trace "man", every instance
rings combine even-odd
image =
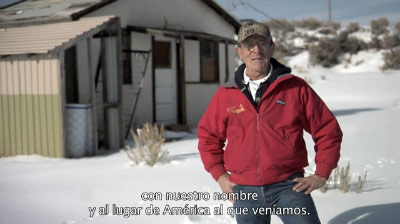
[[[249,212],[235,216],[239,224],[249,223],[256,224],[270,223],[270,215],[276,213],[284,223],[320,223],[315,206],[310,194],[314,190],[322,187],[339,161],[342,134],[337,120],[324,103],[304,80],[291,74],[291,69],[283,65],[271,57],[275,47],[268,27],[264,24],[256,22],[250,22],[243,25],[239,30],[237,52],[244,64],[239,67],[235,73],[236,86],[228,87],[221,87],[217,92],[200,122],[198,127],[199,149],[205,168],[219,184],[224,193],[251,193],[258,196],[255,198],[249,197],[244,200],[238,200],[234,202],[234,207]],[[309,132],[315,141],[316,161],[315,174],[304,177],[304,167],[308,166],[307,151],[303,137],[303,130]],[[269,209],[266,214],[260,208]],[[226,139],[228,144],[224,150]]]

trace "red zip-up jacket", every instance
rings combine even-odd
[[[238,87],[221,87],[217,92],[201,120],[198,127],[199,151],[206,170],[217,180],[222,175],[229,171],[231,175],[231,181],[237,184],[259,186],[283,181],[293,174],[299,172],[304,172],[304,167],[308,166],[307,151],[303,136],[303,129],[311,134],[315,143],[316,158],[315,156],[316,168],[315,174],[328,179],[331,172],[337,165],[340,155],[340,147],[342,139],[342,132],[335,117],[320,98],[304,80],[293,75],[285,75],[272,83],[262,97],[256,108]],[[225,150],[224,147],[227,139],[227,144]]]

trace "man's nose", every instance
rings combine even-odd
[[[260,53],[261,49],[258,44],[259,43],[256,43],[253,48],[252,52],[255,53]]]

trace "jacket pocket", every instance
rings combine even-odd
[[[291,138],[294,138],[294,136],[290,137],[286,130],[287,129],[281,128],[281,135],[283,139],[283,140],[285,143],[286,144],[291,148],[294,149],[295,146],[294,145],[291,140],[294,140]]]
[[[255,161],[253,159],[253,155],[254,154],[250,153],[250,148],[246,148],[246,144],[243,144],[243,142],[239,141],[239,136],[235,136],[231,141],[228,141],[228,143],[224,153],[224,157],[225,169],[233,173],[241,173],[249,169],[250,169],[250,167],[255,165]]]

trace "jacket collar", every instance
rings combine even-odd
[[[273,58],[271,58],[270,62],[272,65],[273,69],[268,79],[271,83],[275,81],[279,76],[286,75],[291,73],[291,69],[282,64],[275,59]],[[235,73],[235,80],[234,78],[237,87],[242,90],[244,88],[246,88],[246,86],[244,82],[243,73],[244,75],[244,70],[246,66],[247,65],[243,64],[239,66]]]
[[[289,68],[282,64],[274,58],[271,58],[271,62],[273,69],[271,73],[268,78],[269,79],[271,83],[278,79],[291,74],[290,73],[293,71]],[[243,73],[246,66],[245,64],[241,64],[236,70],[235,74],[234,79],[232,79],[223,85],[223,86],[230,87],[235,86],[241,90],[246,87],[243,80]]]

